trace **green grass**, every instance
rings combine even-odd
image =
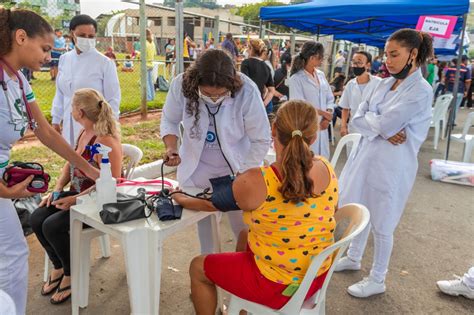
[[[158,160],[162,157],[165,151],[164,144],[158,136],[160,122],[159,118],[142,122],[138,122],[128,125],[122,127],[122,143],[129,143],[137,146],[143,151],[144,155],[140,163],[143,164]],[[34,161],[43,165],[46,172],[51,175],[50,189],[54,188],[56,181],[65,162],[62,158],[43,145],[27,146],[15,149],[13,148],[10,161]]]
[[[139,64],[135,62],[135,72],[120,72],[120,65],[117,70],[121,89],[121,95],[122,97],[120,107],[121,114],[135,111],[140,109],[141,100],[140,81],[140,75]],[[48,120],[51,120],[51,108],[56,89],[55,82],[50,80],[50,76],[49,72],[35,72],[36,80],[32,80],[32,87],[36,97],[36,99],[41,109]],[[147,103],[148,109],[153,109],[162,108],[166,98],[166,92],[157,92],[155,100]]]

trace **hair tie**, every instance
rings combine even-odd
[[[292,138],[296,137],[294,136],[298,136],[302,137],[303,135],[301,131],[302,130],[293,130],[292,133]]]
[[[98,103],[98,107],[101,108],[102,108],[103,100],[100,100]]]

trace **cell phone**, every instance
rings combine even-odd
[[[59,199],[60,194],[61,193],[56,191],[52,193],[52,201],[57,201],[55,200]]]

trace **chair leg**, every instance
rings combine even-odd
[[[470,162],[472,151],[473,148],[472,141],[470,141],[465,143],[463,151],[463,162],[468,163]]]
[[[434,149],[437,150],[439,138],[439,134],[440,130],[439,122],[435,124],[435,128],[434,143]]]
[[[441,139],[444,140],[446,137],[446,126],[447,128],[446,120],[444,119],[442,121],[441,119],[442,129]]]
[[[111,253],[110,252],[110,236],[106,234],[99,237],[99,240],[101,248],[102,256],[103,258],[107,258],[110,257]]]
[[[45,257],[44,262],[44,272],[43,281],[46,282],[48,281],[49,273],[49,260],[48,256],[46,252],[44,252]]]

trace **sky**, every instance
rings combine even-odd
[[[132,4],[124,3],[119,0],[99,0],[101,1],[93,0],[81,0],[81,12],[95,17],[103,13],[108,13],[112,10],[121,10],[129,8],[137,8],[137,6]],[[222,5],[229,4],[235,4],[235,5],[251,3],[260,2],[255,0],[218,0],[217,3]],[[145,0],[146,3],[154,3],[161,2],[163,1],[151,0]],[[289,0],[279,0],[288,4]]]

